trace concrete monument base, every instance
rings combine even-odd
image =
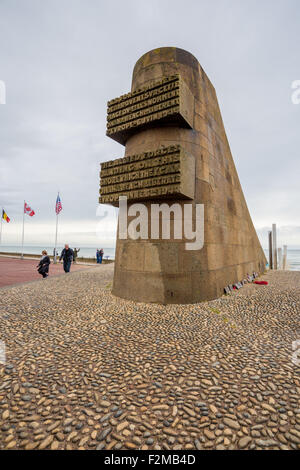
[[[134,68],[131,93],[108,103],[108,135],[125,145],[125,158],[102,166],[100,202],[118,205],[118,195],[128,196],[128,209],[138,201],[143,202],[150,209],[151,203],[180,204],[183,212],[186,204],[193,205],[193,224],[197,225],[196,204],[204,204],[204,247],[198,250],[186,250],[186,239],[177,240],[172,232],[170,239],[151,239],[151,226],[154,220],[149,217],[149,240],[117,239],[113,292],[116,296],[140,302],[154,302],[163,304],[176,303],[180,304],[193,303],[217,298],[223,294],[225,286],[236,283],[254,272],[261,273],[265,270],[266,260],[249,213],[228,143],[215,90],[196,58],[184,50],[170,47],[152,50],[140,58]]]

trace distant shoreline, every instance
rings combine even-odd
[[[96,258],[90,257],[79,257],[79,255],[76,259],[77,262],[82,263],[97,264],[97,262]],[[19,252],[2,252],[1,250],[0,255],[1,256],[16,258],[21,258],[21,253]],[[33,259],[40,259],[41,256],[34,254],[24,253],[23,256],[24,258]],[[102,262],[104,264],[109,264],[114,262],[116,260],[112,259],[103,259]],[[54,260],[53,259],[53,255],[49,255],[50,259]],[[59,256],[56,258],[59,259]]]

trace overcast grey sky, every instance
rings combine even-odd
[[[59,243],[68,240],[71,244],[99,245],[95,235],[97,219],[96,214],[99,185],[99,162],[122,156],[125,148],[105,136],[106,116],[106,101],[130,91],[132,68],[142,54],[156,47],[175,46],[188,50],[196,56],[215,86],[233,156],[253,221],[264,244],[263,235],[274,221],[281,227],[280,237],[290,245],[300,246],[300,158],[300,105],[291,104],[292,82],[300,79],[300,0],[138,0],[115,1],[89,0],[0,0],[0,79],[6,83],[6,105],[0,105],[0,202],[13,222],[4,226],[4,244],[20,244],[23,198],[36,210],[36,216],[26,220],[26,243],[52,245],[54,241],[56,193],[60,189],[63,206],[60,221]],[[103,240],[102,245],[111,246],[112,242]]]

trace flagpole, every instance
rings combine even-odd
[[[2,207],[1,216],[1,221],[0,236],[0,245],[2,242],[2,228],[3,222],[2,224],[3,214],[3,209]]]
[[[59,215],[57,211],[56,214],[56,231],[55,240],[54,257],[54,264],[58,263],[57,262],[57,254],[56,256],[57,250],[57,244],[58,228],[58,215]],[[59,190],[58,192],[58,198],[59,196]]]
[[[56,232],[55,241],[54,258],[54,264],[58,263],[57,262],[57,254],[56,256],[57,250],[57,242],[58,226],[58,214],[56,214]]]
[[[23,208],[23,221],[22,238],[22,248],[21,259],[25,258],[24,257],[24,231],[25,215],[25,201],[24,199]]]

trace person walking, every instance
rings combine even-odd
[[[97,264],[101,263],[100,262],[100,250],[98,249],[96,250],[96,254]]]
[[[62,250],[60,258],[60,263],[63,258],[63,266],[65,273],[69,273],[70,271],[72,261],[74,256],[73,251],[69,246],[70,245],[66,244],[64,249]]]
[[[76,264],[77,257],[79,252],[80,252],[80,248],[76,249],[78,248],[74,248],[73,253],[73,263]]]
[[[43,250],[42,252],[42,256],[38,265],[37,266],[39,275],[40,273],[44,279],[48,277],[49,270],[49,266],[51,262],[46,250]]]
[[[99,252],[99,263],[102,264],[103,254],[104,256],[104,250],[101,248]]]

